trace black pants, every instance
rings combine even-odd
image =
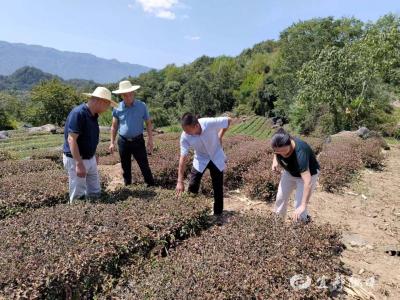
[[[223,210],[223,172],[218,169],[212,161],[210,161],[206,168],[210,170],[210,173],[212,181],[214,196],[214,214],[217,215],[222,214]],[[189,191],[196,194],[199,192],[200,185],[202,177],[205,171],[201,173],[194,168],[192,168],[191,173],[189,185]]]
[[[152,173],[150,169],[147,154],[145,143],[143,136],[142,135],[132,141],[129,141],[119,136],[118,142],[118,146],[121,162],[123,172],[123,176],[125,185],[128,185],[132,183],[132,179],[131,162],[132,155],[137,162],[144,178],[146,184],[150,186],[154,186],[154,181]]]

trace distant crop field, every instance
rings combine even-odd
[[[20,131],[10,131],[10,139],[0,140],[0,151],[4,151],[8,152],[15,158],[20,159],[32,156],[34,154],[39,154],[42,152],[47,151],[51,149],[57,148],[61,149],[64,141],[64,134],[38,133],[31,133],[24,131],[18,130]],[[110,139],[109,133],[101,133],[100,138],[101,142],[109,141]]]
[[[273,132],[270,121],[269,122],[267,118],[259,116],[253,116],[242,122],[233,125],[231,129],[227,133],[227,135],[246,135],[262,139],[263,138],[267,138],[271,136]]]

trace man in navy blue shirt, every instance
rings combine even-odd
[[[149,166],[145,143],[143,135],[145,122],[148,135],[148,152],[151,153],[153,149],[153,135],[152,131],[153,127],[147,107],[145,103],[135,98],[135,91],[141,87],[137,85],[133,85],[128,81],[123,81],[119,83],[119,89],[112,92],[121,96],[123,100],[119,104],[117,108],[113,109],[112,118],[111,139],[110,150],[112,153],[115,149],[115,142],[117,131],[119,135],[118,146],[125,185],[132,184],[131,163],[132,155],[137,162],[146,184],[150,186],[154,185],[154,181],[152,173]]]
[[[107,89],[103,87],[97,87],[93,93],[83,94],[90,97],[87,103],[82,104],[74,108],[69,114],[66,121],[64,131],[63,160],[64,166],[68,172],[69,178],[69,188],[70,204],[74,200],[85,196],[96,197],[100,195],[100,185],[97,167],[97,158],[95,155],[97,146],[99,142],[99,134],[98,115],[106,111],[110,106],[115,106],[118,104],[111,100],[111,92]]]

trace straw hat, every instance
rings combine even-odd
[[[117,94],[122,94],[132,92],[138,90],[140,87],[140,85],[132,85],[130,81],[124,80],[126,81],[121,81],[119,84],[119,88],[118,90],[112,91],[112,93]]]
[[[90,97],[92,97],[104,100],[109,101],[110,105],[114,107],[118,107],[118,103],[114,102],[112,99],[111,93],[107,88],[103,87],[97,87],[94,91],[93,93],[83,93],[83,95]]]

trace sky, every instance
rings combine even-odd
[[[355,17],[364,21],[373,21],[390,12],[400,14],[400,1],[395,0],[179,0],[1,0],[0,21],[0,40],[4,41],[40,45],[55,48],[61,50],[90,53],[103,58],[114,58],[120,61],[140,64],[155,68],[162,68],[168,64],[180,65],[191,62],[202,55],[214,56],[225,55],[233,56],[261,41],[279,38],[279,33],[289,26],[296,22],[317,17]]]

